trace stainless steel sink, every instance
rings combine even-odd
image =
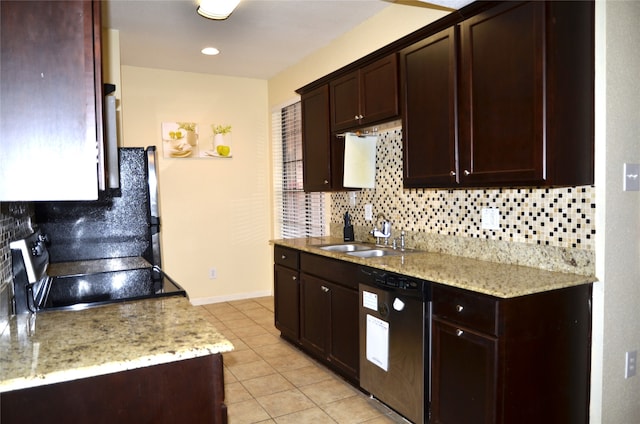
[[[347,252],[347,254],[363,258],[367,258],[389,256],[397,256],[402,255],[407,252],[401,250],[383,249],[370,249],[367,250]]]
[[[346,243],[344,244],[339,244],[325,245],[319,246],[320,249],[328,251],[337,252],[344,252],[348,253],[351,252],[368,251],[374,248],[373,246],[364,244],[356,243]]]

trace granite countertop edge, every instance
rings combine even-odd
[[[333,237],[309,237],[307,238],[283,239],[270,240],[271,244],[277,245],[370,267],[384,270],[422,279],[449,286],[468,290],[501,298],[511,298],[592,283],[598,279],[594,276],[557,272],[519,265],[506,264],[426,251],[409,251],[404,255],[369,258],[361,258],[344,253],[322,250],[320,246],[330,244],[340,244],[345,243],[342,239]]]
[[[4,352],[0,360],[0,393],[75,380],[232,351],[234,347],[185,297],[173,297],[120,303],[77,311],[48,312],[32,315],[14,316],[0,337],[0,351]],[[154,325],[145,325],[155,319]]]

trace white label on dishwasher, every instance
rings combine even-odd
[[[366,319],[366,359],[385,371],[388,371],[389,349],[389,323],[367,314]]]
[[[377,294],[371,292],[363,291],[363,296],[362,300],[363,304],[363,307],[369,309],[376,311],[378,310],[378,298]]]

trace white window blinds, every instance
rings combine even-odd
[[[272,122],[274,146],[274,180],[276,233],[279,233],[279,238],[294,238],[325,235],[324,210],[324,193],[304,193],[303,187],[302,141],[301,116],[301,103],[297,102],[272,113]]]

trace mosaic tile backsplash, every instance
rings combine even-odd
[[[349,192],[331,193],[331,234],[341,237],[344,212],[348,211],[352,218],[357,240],[374,240],[368,233],[376,223],[376,216],[381,213],[392,222],[392,237],[399,237],[401,229],[406,232],[407,246],[493,261],[533,266],[551,270],[594,275],[595,227],[595,189],[590,186],[555,188],[435,189],[402,189],[402,130],[398,123],[379,132],[376,153],[376,183],[374,189],[363,189],[356,192],[355,206],[351,206]],[[482,208],[498,208],[500,229],[488,230],[481,228]],[[364,206],[372,203],[374,221],[364,221]]]
[[[12,241],[28,235],[31,231],[31,208],[29,203],[0,203],[0,332],[4,329],[10,312],[9,303],[11,292],[11,285],[12,272],[11,255],[9,244]]]

